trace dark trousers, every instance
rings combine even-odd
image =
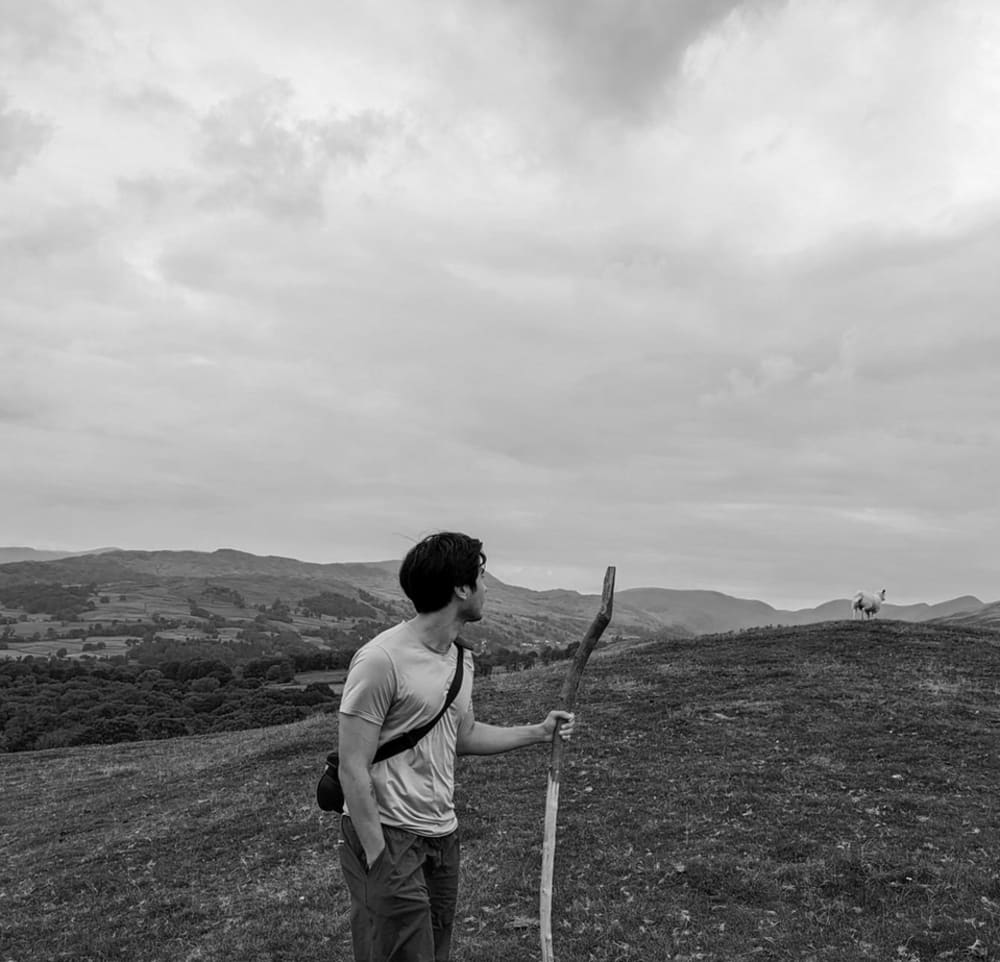
[[[383,826],[385,849],[370,868],[366,868],[363,848],[349,817],[344,815],[341,822],[341,865],[351,900],[351,925],[355,962],[448,962],[458,891],[460,850],[458,832],[435,838],[419,836],[399,829]]]

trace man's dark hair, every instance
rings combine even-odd
[[[474,586],[486,561],[481,541],[457,532],[441,532],[426,537],[409,550],[400,567],[399,582],[404,592],[414,605],[418,613],[430,613],[444,608],[450,601],[455,587]]]

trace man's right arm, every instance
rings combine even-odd
[[[364,849],[368,866],[372,866],[384,847],[384,842],[371,772],[372,761],[378,746],[380,726],[357,716],[339,713],[339,777],[351,820]]]

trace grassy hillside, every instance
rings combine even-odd
[[[561,795],[554,909],[554,943],[559,962],[674,959],[706,962],[989,959],[1000,953],[1000,836],[995,789],[1000,782],[1000,635],[978,630],[886,621],[865,624],[844,622],[669,642],[595,654],[577,699],[582,731],[570,747]],[[223,736],[0,756],[3,799],[0,862],[0,958],[19,961],[67,959],[76,962],[326,962],[349,959],[345,896],[338,871],[335,819],[316,810],[312,796],[319,760],[335,739],[332,717]],[[455,956],[463,962],[517,962],[539,958],[537,912],[547,754],[540,748],[498,757],[460,759],[458,801],[464,836],[464,865]],[[554,699],[566,665],[477,681],[477,714],[494,722],[535,720]]]
[[[387,623],[412,613],[397,581],[399,561],[320,564],[273,556],[259,556],[231,549],[212,551],[127,551],[104,549],[97,553],[54,560],[0,564],[0,589],[20,583],[42,581],[73,585],[95,584],[97,593],[110,601],[84,617],[83,622],[135,619],[156,611],[170,618],[184,615],[193,597],[202,609],[238,623],[248,615],[219,604],[219,590],[238,592],[252,610],[280,599],[293,608],[292,629],[305,634],[317,624],[297,614],[296,602],[324,591],[355,599],[367,595],[377,599]],[[748,628],[807,625],[847,617],[851,600],[842,597],[813,608],[792,611],[777,609],[761,601],[735,598],[717,591],[656,588],[619,589],[615,601],[615,633],[626,638],[715,633]],[[487,574],[491,613],[488,623],[469,629],[476,641],[497,646],[563,646],[579,638],[589,625],[600,597],[562,589],[538,591],[504,583]],[[882,617],[902,621],[924,621],[960,613],[974,623],[985,603],[969,595],[936,604],[883,605]],[[19,638],[30,637],[39,627],[35,623],[17,628]],[[595,572],[595,593],[599,590],[601,572]]]
[[[65,629],[84,628],[96,622],[133,622],[157,613],[169,618],[187,618],[192,598],[202,610],[241,626],[254,618],[258,605],[270,605],[278,598],[291,607],[290,629],[305,635],[318,626],[316,619],[301,616],[297,602],[326,591],[351,599],[375,598],[379,606],[378,619],[387,625],[413,613],[398,583],[399,561],[319,564],[278,557],[263,557],[229,549],[211,552],[179,551],[119,551],[56,560],[0,564],[0,594],[11,586],[40,582],[95,586],[95,596],[106,599],[95,610],[86,612],[78,622],[58,626]],[[588,627],[599,602],[597,598],[570,591],[537,592],[504,583],[487,574],[490,597],[490,622],[469,628],[470,637],[487,644],[510,646],[562,646],[578,640]],[[616,631],[633,635],[661,632],[666,627],[661,619],[623,603],[616,607]],[[40,616],[14,626],[18,643],[38,632],[44,635],[50,624]],[[236,592],[248,606],[242,612],[220,601],[219,592]],[[50,654],[44,646],[23,653]],[[600,588],[602,572],[595,572],[595,587]]]
[[[995,602],[973,612],[963,611],[957,611],[941,618],[941,622],[954,626],[976,626],[1000,630],[1000,602]]]

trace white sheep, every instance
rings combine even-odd
[[[879,611],[885,598],[886,590],[883,588],[879,593],[871,593],[860,591],[855,594],[852,604],[852,619],[853,621],[856,613],[860,613],[861,617],[868,620],[875,616]]]

